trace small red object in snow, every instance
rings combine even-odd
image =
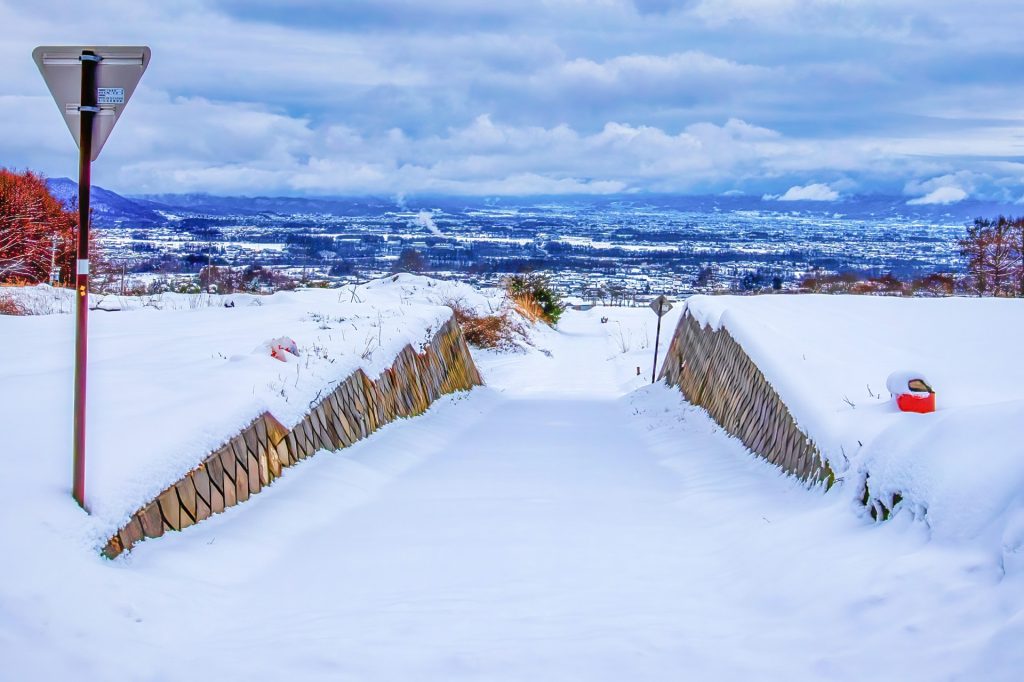
[[[272,340],[267,343],[271,357],[280,361],[284,362],[288,361],[284,353],[289,353],[294,356],[298,357],[298,351],[296,342],[292,339],[288,337],[279,337]]]
[[[924,413],[930,413],[935,411],[935,394],[931,393],[924,396],[918,396],[910,393],[898,395],[896,399],[897,405],[901,411],[907,412]]]
[[[922,373],[914,372],[899,371],[891,374],[887,380],[887,387],[895,400],[897,407],[903,412],[926,413],[934,412],[936,408],[935,393]]]

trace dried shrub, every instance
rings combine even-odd
[[[559,293],[544,275],[534,273],[523,275],[513,275],[505,278],[504,283],[506,292],[523,315],[533,322],[540,320],[552,325],[556,324],[566,307]]]
[[[853,272],[845,272],[833,274],[812,274],[804,277],[800,282],[800,291],[814,293],[900,296],[911,295],[913,291],[910,285],[902,281],[892,273],[888,273],[878,276],[867,277]]]
[[[532,323],[543,322],[549,322],[541,306],[530,294],[511,295],[511,300],[516,310],[524,317]]]
[[[14,297],[8,294],[0,294],[0,315],[13,315],[22,316],[30,314],[28,309],[19,301]]]
[[[939,296],[952,296],[956,291],[958,283],[955,275],[947,273],[933,273],[924,277],[916,279],[911,283],[912,292],[916,295]]]
[[[460,300],[451,300],[445,304],[452,309],[456,320],[462,329],[466,342],[475,347],[500,350],[515,350],[519,348],[518,340],[526,337],[526,332],[520,323],[516,321],[509,311],[488,315],[479,315]]]

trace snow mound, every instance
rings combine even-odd
[[[215,307],[232,307],[240,305],[260,305],[267,296],[247,293],[225,294],[196,293],[182,294],[171,291],[137,296],[110,294],[89,294],[89,309],[101,312],[114,312],[145,309],[160,310],[190,310]],[[72,314],[75,310],[75,290],[66,288],[56,288],[43,284],[24,287],[2,287],[0,294],[11,297],[24,307],[28,315],[47,315]]]
[[[479,349],[485,346],[500,354],[512,352],[529,352],[536,347],[535,336],[543,337],[547,325],[528,318],[513,303],[504,289],[495,287],[477,288],[465,282],[442,280],[406,273],[400,273],[363,284],[343,287],[341,295],[355,301],[370,297],[399,303],[411,300],[419,300],[452,308],[469,344]],[[485,341],[481,329],[499,327],[503,330]],[[492,318],[503,318],[500,323]],[[499,343],[491,345],[496,337]]]
[[[994,299],[911,299],[856,296],[801,295],[797,296],[695,296],[687,300],[687,311],[703,324],[726,329],[741,344],[788,406],[801,429],[812,438],[854,494],[866,478],[872,497],[902,500],[895,511],[907,510],[928,522],[934,537],[961,539],[987,537],[1008,547],[1024,543],[1011,528],[1013,519],[1024,513],[1024,444],[1018,432],[1024,420],[1024,370],[996,349],[1000,343],[1024,336],[1024,300]],[[931,414],[901,413],[891,399],[885,381],[892,372],[912,366],[919,377],[927,376],[937,398],[937,411]]]
[[[370,300],[400,304],[416,301],[442,306],[454,302],[481,315],[494,314],[504,309],[507,305],[506,294],[501,288],[477,288],[468,283],[451,280],[440,280],[424,276],[407,273],[400,273],[361,284],[342,287],[340,297],[343,300],[359,301]]]

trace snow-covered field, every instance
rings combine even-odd
[[[134,512],[197,465],[209,453],[267,410],[288,428],[300,421],[315,400],[360,367],[375,378],[408,343],[420,349],[452,314],[442,303],[459,297],[478,307],[501,304],[496,292],[487,297],[467,286],[404,275],[339,290],[314,289],[263,296],[162,295],[158,297],[104,297],[117,311],[94,311],[90,316],[89,397],[86,482],[93,541],[100,547]],[[22,317],[0,316],[0,412],[4,417],[7,452],[13,456],[0,483],[0,497],[16,500],[27,480],[58,495],[67,483],[67,450],[71,437],[73,325],[68,315],[47,314]],[[74,292],[38,287],[14,291],[30,309],[45,312],[71,309],[61,302]],[[270,342],[284,338],[295,341],[298,354],[278,353],[280,360],[271,357]]]
[[[1004,571],[998,556],[970,538],[932,537],[926,524],[905,514],[879,525],[857,512],[849,485],[813,492],[747,452],[672,389],[649,385],[655,317],[648,309],[567,311],[558,330],[534,329],[534,349],[519,354],[475,353],[487,386],[439,400],[423,417],[394,423],[349,449],[303,461],[259,495],[195,527],[143,544],[114,562],[100,559],[89,537],[90,524],[67,495],[70,455],[56,450],[58,462],[6,447],[0,494],[0,539],[8,549],[0,585],[0,679],[170,680],[211,679],[438,680],[1018,680],[1024,665],[1024,571]],[[3,357],[29,357],[23,346],[44,347],[42,340],[14,341],[3,328]],[[387,287],[397,302],[419,309],[426,293]],[[31,383],[14,360],[8,362],[1,381]],[[661,351],[664,355],[681,306],[663,322]],[[936,374],[941,406],[948,406],[944,379]],[[31,429],[11,420],[4,432]],[[494,305],[488,295],[474,304]]]
[[[753,358],[786,403],[800,427],[813,438],[849,489],[856,489],[865,475],[872,495],[887,500],[897,493],[903,497],[895,512],[917,516],[937,538],[984,541],[1011,568],[1024,569],[1024,413],[1024,367],[1015,361],[1011,350],[1024,335],[1024,299],[909,299],[884,297],[808,295],[804,296],[695,296],[686,305],[698,320],[715,328],[725,327]],[[885,386],[890,372],[910,369],[926,376],[937,393],[937,412],[930,414],[902,413],[895,407]]]

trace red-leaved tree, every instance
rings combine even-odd
[[[0,282],[25,282],[32,283],[47,282],[54,246],[56,244],[56,264],[60,269],[60,280],[69,281],[73,272],[74,236],[77,225],[77,214],[66,210],[49,191],[43,178],[30,171],[22,173],[0,168]]]

